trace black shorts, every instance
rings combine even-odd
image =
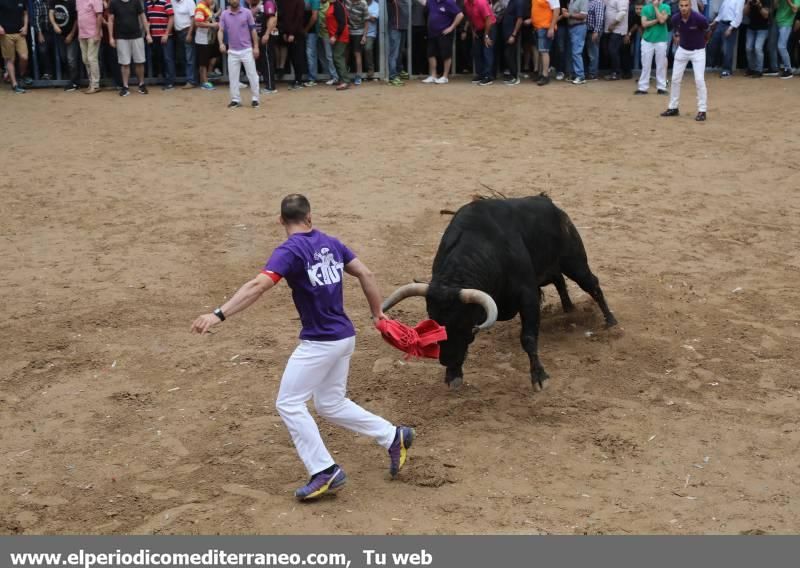
[[[209,63],[212,56],[212,46],[208,45],[200,44],[196,44],[196,53],[197,63],[199,66],[206,67]]]
[[[435,57],[443,61],[452,58],[453,44],[453,33],[450,34],[427,38],[427,57]]]
[[[530,25],[523,25],[520,29],[521,37],[521,41],[523,45],[533,45],[536,43],[533,31],[533,27]]]

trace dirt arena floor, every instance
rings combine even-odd
[[[264,99],[262,109],[226,110],[227,91],[161,93],[122,99],[110,92],[90,97],[53,90],[0,96],[4,114],[0,290],[4,299],[0,351],[0,533],[531,533],[787,533],[800,531],[800,426],[797,371],[800,366],[800,110],[800,81],[709,79],[709,122],[694,123],[694,86],[687,80],[680,119],[660,119],[666,97],[632,97],[633,83],[478,88],[459,81],[446,87],[367,85],[345,94],[321,87]],[[352,399],[376,412],[419,429],[409,464],[398,481],[388,481],[386,452],[371,441],[322,423],[323,435],[350,478],[345,491],[315,504],[297,504],[291,491],[307,477],[274,406],[279,377],[296,340],[299,323],[285,283],[204,338],[189,334],[190,323],[255,274],[284,235],[276,220],[279,199],[290,191],[309,195],[317,226],[343,238],[377,274],[384,294],[416,277],[427,277],[439,239],[450,218],[439,214],[485,191],[481,183],[516,197],[545,191],[573,217],[620,327],[606,332],[598,308],[570,282],[577,312],[563,315],[553,288],[548,289],[539,352],[552,378],[549,390],[533,394],[517,321],[500,323],[472,346],[461,391],[449,392],[437,361],[406,362],[371,329],[367,305],[354,279],[346,281],[346,306],[360,333],[349,386]],[[423,301],[408,300],[390,313],[410,324],[424,317]]]

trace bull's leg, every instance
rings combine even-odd
[[[559,295],[563,311],[566,313],[572,312],[575,308],[569,296],[563,275],[560,272],[554,279],[553,283],[557,290]]]
[[[561,260],[561,268],[563,273],[578,284],[580,288],[590,295],[599,306],[605,318],[607,328],[617,324],[617,321],[606,303],[598,278],[591,272],[586,259],[573,258]]]
[[[444,382],[452,389],[455,390],[459,388],[463,383],[463,371],[461,366],[447,367],[446,369]]]
[[[538,287],[522,290],[522,297],[520,315],[522,323],[521,344],[529,357],[531,382],[535,391],[541,391],[546,385],[545,381],[549,378],[538,357],[538,339],[540,315],[540,291]]]

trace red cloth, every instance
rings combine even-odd
[[[385,319],[379,321],[375,326],[381,333],[385,341],[394,347],[406,353],[406,359],[413,357],[439,358],[439,342],[447,339],[446,329],[432,320],[423,320],[413,328],[395,320]]]

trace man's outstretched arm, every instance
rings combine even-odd
[[[225,319],[247,308],[258,300],[262,294],[271,289],[276,284],[270,277],[262,273],[240,287],[234,295],[224,304],[220,308]],[[191,331],[201,334],[207,332],[209,328],[223,320],[214,313],[208,313],[198,317],[192,324]]]

